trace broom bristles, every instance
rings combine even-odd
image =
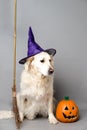
[[[3,110],[1,111],[0,112],[0,119],[7,119],[15,117],[14,116],[14,115],[13,111],[9,111]]]

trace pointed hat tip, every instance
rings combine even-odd
[[[33,34],[31,26],[29,28],[29,32],[28,33],[29,35]]]
[[[31,25],[29,28],[29,31],[32,31]]]
[[[28,34],[29,38],[30,41],[36,41],[34,39],[34,35],[31,27],[30,25]]]

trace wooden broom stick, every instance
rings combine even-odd
[[[21,124],[20,119],[19,112],[17,104],[16,91],[16,18],[17,4],[17,0],[14,0],[14,58],[13,71],[13,83],[12,92],[13,106],[13,110],[15,118],[15,121],[17,128],[20,128],[20,122]]]

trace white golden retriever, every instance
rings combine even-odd
[[[20,90],[20,91],[17,95],[17,100],[21,121],[23,121],[24,117],[25,117],[30,120],[35,118],[38,114],[42,115],[43,117],[47,117],[48,115],[49,122],[53,124],[57,124],[57,122],[58,122],[53,113],[53,74],[54,70],[53,57],[46,52],[42,52],[32,57],[28,58],[24,66],[25,67],[21,75]]]

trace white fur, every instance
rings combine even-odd
[[[27,59],[27,61],[24,66],[25,67],[23,71],[22,70],[20,86],[20,91],[17,95],[17,101],[21,120],[22,122],[25,116],[28,119],[34,119],[37,115],[38,114],[43,115],[41,116],[47,117],[48,115],[49,121],[50,123],[55,124],[58,122],[54,116],[53,111],[53,74],[49,74],[49,69],[54,70],[53,59],[53,57],[49,55],[49,54],[45,52],[42,52],[32,57]]]

